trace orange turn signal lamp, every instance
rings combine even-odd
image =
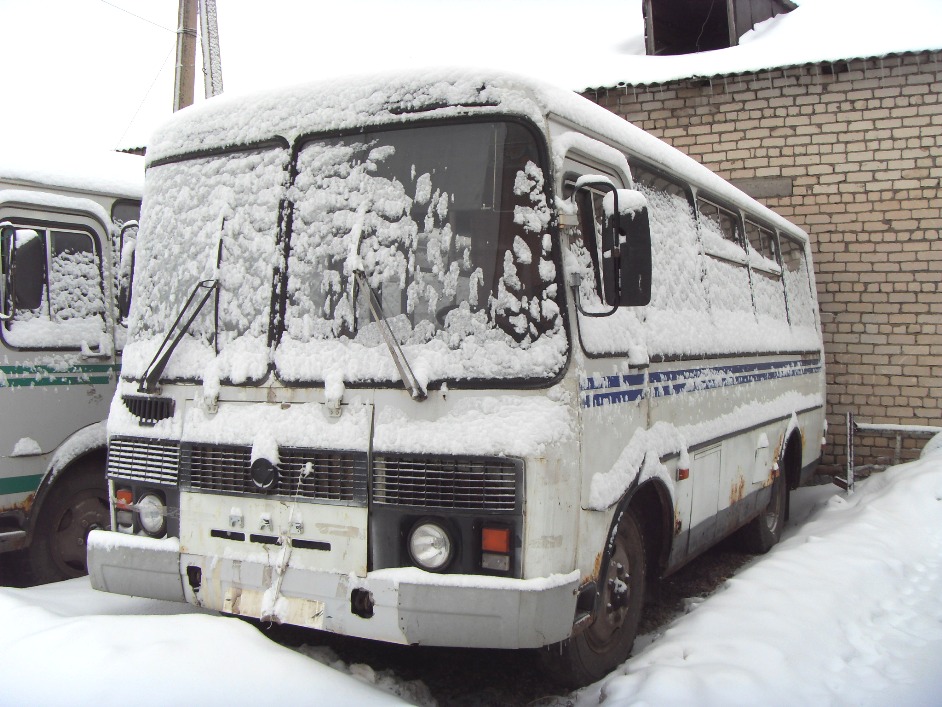
[[[118,489],[115,493],[115,500],[116,508],[121,509],[129,509],[133,504],[133,492],[129,489]]]
[[[512,548],[511,528],[505,527],[483,526],[481,532],[481,565],[483,569],[501,572],[508,572],[512,569],[510,559]]]

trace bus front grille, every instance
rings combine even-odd
[[[264,495],[361,505],[365,505],[367,494],[367,454],[362,452],[321,450],[294,448],[280,448],[279,453],[278,474],[273,487]],[[182,486],[193,490],[234,494],[261,494],[251,478],[251,446],[182,443],[181,450]]]
[[[108,477],[150,483],[175,485],[178,479],[179,459],[179,445],[175,441],[117,437],[109,440],[108,461]]]
[[[108,469],[109,477],[160,484],[179,485],[186,490],[237,495],[246,494],[354,505],[366,505],[368,496],[369,461],[365,452],[291,448],[280,448],[277,478],[272,488],[262,492],[253,482],[251,474],[251,447],[246,445],[222,445],[149,439],[117,437],[110,439]],[[372,494],[374,503],[390,506],[504,512],[513,512],[521,508],[523,462],[513,458],[375,453],[372,466]]]
[[[516,459],[458,456],[441,456],[398,454],[375,454],[373,464],[373,499],[376,504],[410,506],[430,508],[494,511],[515,511],[519,505],[518,480],[522,471],[522,462]]]

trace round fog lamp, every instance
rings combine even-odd
[[[137,509],[141,526],[146,533],[153,536],[160,536],[164,534],[166,525],[166,507],[162,499],[158,496],[152,493],[148,493],[141,497],[136,504]]]
[[[447,531],[439,524],[427,521],[422,521],[413,528],[409,536],[408,542],[410,555],[415,564],[425,570],[435,571],[443,569],[451,560],[452,552],[452,541]]]

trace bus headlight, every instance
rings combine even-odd
[[[141,526],[147,534],[156,537],[160,537],[164,535],[166,528],[166,515],[167,509],[162,499],[157,495],[153,493],[146,493],[137,501],[136,508]]]
[[[441,524],[428,520],[421,520],[413,527],[408,537],[408,547],[411,558],[418,567],[430,571],[439,571],[445,568],[451,561],[454,547],[450,534]]]

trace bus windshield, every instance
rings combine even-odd
[[[567,345],[557,298],[562,297],[541,155],[534,133],[518,122],[498,121],[420,125],[298,140],[292,169],[287,169],[283,146],[201,158],[152,167],[168,185],[147,194],[141,243],[148,250],[138,288],[152,288],[138,312],[136,335],[126,354],[125,374],[140,376],[137,368],[176,316],[171,301],[180,304],[199,278],[219,276],[219,304],[203,311],[164,374],[168,378],[217,376],[235,383],[262,379],[272,367],[279,378],[293,385],[329,381],[393,384],[399,376],[354,273],[362,270],[415,373],[424,382],[553,378],[565,364]],[[189,204],[171,184],[180,182],[196,198]],[[283,240],[278,242],[280,208]]]

